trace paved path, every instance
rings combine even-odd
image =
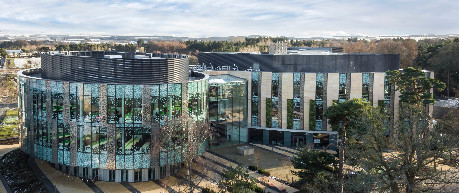
[[[11,145],[0,145],[0,157],[12,150],[17,149],[15,148],[19,148],[19,144],[15,144]]]
[[[93,181],[89,180],[84,180],[83,178],[82,182],[84,183],[96,193],[103,193],[103,192],[100,188],[95,185]]]
[[[142,182],[130,183],[131,187],[132,186],[139,191],[143,193],[164,193],[169,192],[163,188],[162,189],[159,185],[152,181],[147,181],[149,182]]]
[[[281,146],[273,146],[279,149],[284,150],[288,152],[294,153],[294,154],[298,152],[298,150],[292,148]]]
[[[268,150],[281,155],[289,157],[293,157],[294,155],[295,154],[288,151],[284,150],[286,149],[281,149],[276,146],[271,146],[260,144],[250,144],[252,145],[263,149]]]
[[[98,187],[104,192],[111,193],[111,192],[122,193],[130,193],[130,191],[121,184],[120,183],[110,182],[100,181],[96,181],[95,184]]]
[[[76,177],[62,173],[57,170],[50,165],[46,162],[38,159],[35,159],[36,164],[49,180],[52,182],[59,192],[65,193],[69,192],[70,193],[81,193],[83,192],[90,193],[94,192],[91,188],[86,185],[82,180]]]
[[[47,189],[49,192],[54,193],[60,193],[57,189],[56,187],[46,176],[40,169],[35,161],[35,158],[29,156],[28,160],[28,164],[31,169],[36,175],[37,177]]]
[[[86,184],[83,180],[77,177],[70,175],[65,174],[57,170],[50,165],[46,162],[38,159],[34,159],[40,169],[45,175],[56,187],[59,192],[81,193],[92,192],[121,193],[141,192],[154,193],[167,193],[168,191],[152,181],[144,182],[126,183],[122,184],[122,183],[111,182],[97,181],[92,184],[96,187],[91,187]]]

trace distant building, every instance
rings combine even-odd
[[[269,54],[280,55],[288,54],[287,53],[287,42],[281,42],[277,43],[270,43],[269,50]]]
[[[7,53],[9,57],[16,57],[20,56],[23,52],[22,50],[6,50]]]
[[[17,58],[20,57],[29,57],[33,55],[35,53],[31,52],[27,53],[22,51],[23,50],[6,50],[6,51],[8,55],[8,57],[13,57]]]

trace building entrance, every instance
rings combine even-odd
[[[293,136],[293,146],[298,147],[303,146],[305,142],[305,140],[304,136]]]

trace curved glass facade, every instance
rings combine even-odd
[[[142,85],[81,83],[42,79],[37,69],[23,71],[18,73],[19,85],[19,100],[22,150],[40,159],[66,167],[115,170],[146,169],[181,163],[181,158],[170,159],[171,152],[157,151],[152,151],[156,146],[152,142],[154,130],[166,124],[166,120],[178,120],[187,109],[191,117],[203,120],[207,120],[207,88],[206,77],[186,83]]]

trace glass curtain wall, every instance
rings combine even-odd
[[[46,81],[44,80],[38,79],[36,80],[34,79],[30,81],[31,86],[32,98],[32,112],[33,120],[32,122],[34,130],[33,136],[34,138],[34,151],[36,157],[48,161],[52,161],[52,150],[51,146],[53,137],[50,130],[48,130],[48,123],[50,126],[52,122],[48,122],[46,118],[47,116],[47,105],[46,107],[47,102]]]
[[[251,116],[251,126],[258,126],[259,114],[259,107],[258,109],[260,92],[259,90],[260,80],[260,72],[252,72],[251,92],[252,101]]]
[[[222,145],[235,144],[245,142],[247,142],[247,87],[246,80],[229,75],[220,75],[216,76],[211,76],[209,80],[209,117],[211,122],[211,126],[216,132],[219,137],[210,144],[216,146]]]
[[[365,101],[369,101],[370,91],[370,73],[362,73],[362,99]]]
[[[82,167],[107,169],[107,128],[100,125],[99,108],[99,84],[70,83],[68,88],[69,98],[69,118],[70,124],[64,124],[63,119],[63,92],[63,82],[57,82],[51,81],[47,84],[46,80],[38,79],[30,79],[32,103],[31,113],[32,117],[33,131],[34,152],[36,157],[47,161],[52,162],[52,142],[55,137],[57,144],[57,163],[70,166],[70,151],[71,139],[70,126],[74,126],[76,130],[76,165]],[[151,133],[150,129],[142,127],[142,91],[143,85],[107,85],[107,122],[115,126],[115,141],[116,169],[131,169],[150,168],[150,145]],[[152,118],[153,122],[165,123],[166,118],[174,119],[181,116],[182,92],[181,84],[165,84],[163,85],[145,85],[151,86],[152,110]],[[205,94],[206,81],[201,81],[198,94],[194,95],[197,99],[197,103],[192,103],[198,110],[196,114],[205,118],[205,98],[200,97]],[[181,160],[168,161],[161,162],[163,166],[168,163],[176,163]],[[51,134],[54,126],[58,132],[54,136]],[[47,120],[47,111],[51,113]],[[30,140],[24,140],[25,145]],[[47,104],[52,105],[47,108]]]
[[[58,163],[66,165],[70,165],[70,129],[69,125],[63,125],[63,87],[62,82],[51,82],[51,89],[52,93],[51,95],[52,113],[53,121],[57,122],[57,130],[58,152]],[[48,126],[49,130],[52,129]]]
[[[279,109],[279,91],[280,93],[279,86],[279,73],[272,73],[272,87],[271,92],[272,90],[271,107],[271,117],[272,121],[271,126],[273,128],[279,128],[280,126],[279,121],[280,123],[281,117],[281,115]]]
[[[206,115],[207,109],[207,105],[206,101],[207,95],[207,82],[205,81],[194,81],[196,82],[192,82],[188,83],[188,112],[190,116],[196,118],[200,120],[204,120],[207,119]]]

